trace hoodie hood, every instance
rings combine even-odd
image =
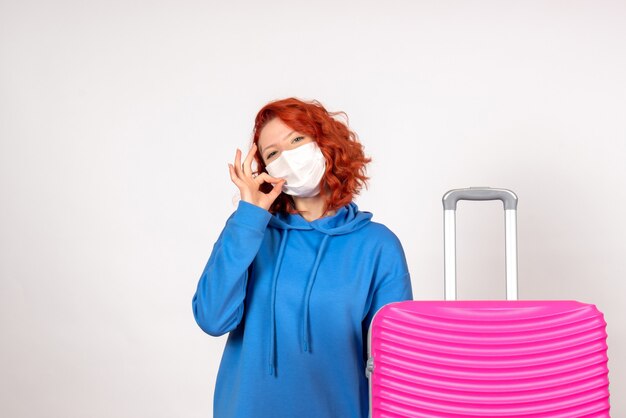
[[[276,336],[275,321],[275,306],[277,278],[280,270],[290,230],[316,230],[324,234],[314,262],[311,268],[305,291],[305,302],[301,312],[302,328],[303,332],[301,339],[303,351],[309,351],[309,300],[319,265],[331,236],[347,234],[362,228],[368,224],[372,217],[372,213],[359,211],[356,203],[352,202],[336,210],[334,215],[322,218],[309,222],[299,214],[280,213],[272,216],[269,222],[268,226],[282,231],[278,254],[272,280],[271,299],[271,304],[269,362],[269,373],[274,375],[276,350],[275,343]]]
[[[270,227],[287,230],[293,229],[300,230],[314,230],[330,235],[339,235],[349,233],[359,229],[368,224],[372,217],[372,213],[368,212],[359,211],[358,206],[352,202],[338,209],[334,215],[318,219],[310,222],[305,219],[299,214],[280,213],[272,216],[269,223]]]

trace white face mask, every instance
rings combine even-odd
[[[320,194],[320,182],[325,172],[326,166],[326,161],[316,142],[310,142],[294,149],[282,151],[281,155],[265,167],[267,171],[272,177],[283,178],[286,180],[282,190],[285,194],[304,197],[311,197]]]

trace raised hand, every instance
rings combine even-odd
[[[256,144],[253,144],[249,151],[243,164],[241,164],[241,151],[237,148],[234,165],[228,164],[231,179],[235,185],[239,188],[241,199],[247,202],[258,206],[268,210],[274,201],[280,194],[285,180],[273,177],[264,172],[258,175],[253,175],[251,166],[254,155],[257,150]],[[267,194],[261,191],[260,186],[265,182],[273,184],[272,190]]]

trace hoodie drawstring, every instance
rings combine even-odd
[[[325,235],[322,241],[319,249],[309,278],[305,296],[304,311],[302,328],[303,332],[303,349],[305,352],[309,350],[309,333],[310,329],[309,322],[309,308],[310,296],[322,255],[325,249],[326,244],[330,235]]]
[[[278,213],[273,215],[270,220],[268,226],[284,232],[280,240],[279,248],[271,285],[269,361],[269,375],[276,375],[277,350],[276,313],[277,279],[284,256],[289,230],[295,230],[296,234],[316,230],[324,235],[322,239],[311,271],[309,275],[304,295],[303,306],[301,313],[301,333],[299,341],[304,352],[312,352],[309,320],[310,316],[310,301],[313,287],[323,254],[326,250],[330,237],[351,233],[364,227],[371,222],[372,213],[359,211],[357,206],[354,202],[350,203],[338,209],[334,215],[329,217],[310,222],[298,214],[288,213]]]
[[[276,352],[275,343],[276,334],[275,325],[275,307],[276,291],[277,279],[280,267],[281,266],[289,230],[285,229],[281,239],[277,261],[274,271],[272,284],[271,297],[270,341],[269,358],[269,373],[270,375],[274,374],[274,361]]]
[[[274,271],[272,283],[271,298],[270,342],[269,357],[269,375],[275,374],[275,364],[276,348],[275,341],[276,337],[275,320],[275,308],[277,279],[284,255],[289,229],[285,229],[281,239],[276,265]],[[307,283],[305,294],[303,312],[302,334],[303,349],[305,352],[310,350],[309,337],[310,332],[309,317],[309,313],[310,298],[313,286],[321,260],[322,255],[327,245],[328,240],[330,236],[325,234],[318,250],[314,264]]]

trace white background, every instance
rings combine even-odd
[[[226,336],[215,338],[203,333],[192,317],[191,300],[214,243],[234,205],[235,188],[226,168],[238,147],[248,152],[254,115],[267,101],[291,96],[318,100],[331,111],[344,110],[373,161],[369,167],[370,185],[355,202],[399,235],[407,255],[416,299],[443,298],[443,236],[441,196],[449,189],[473,186],[507,187],[519,195],[519,286],[521,299],[573,299],[597,305],[608,321],[612,417],[626,417],[625,247],[626,163],[626,4],[622,1],[274,1],[76,1],[1,1],[0,6],[0,415],[4,417],[198,418],[211,416],[214,384]],[[460,202],[458,211],[459,297],[465,299],[504,297],[504,221],[501,202]]]

